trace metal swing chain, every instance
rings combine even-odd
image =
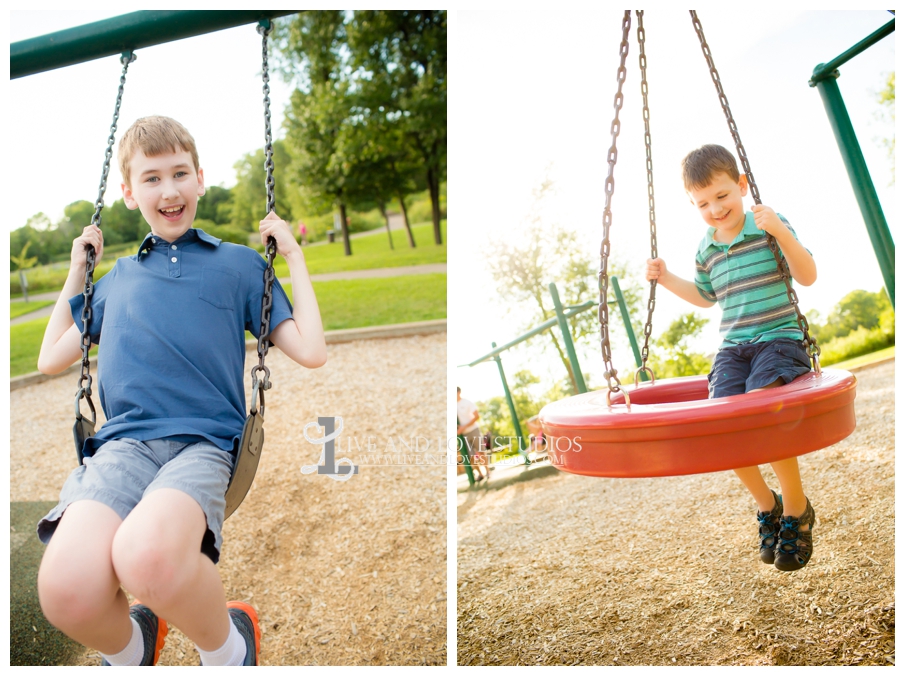
[[[620,383],[617,377],[617,371],[613,365],[609,340],[607,299],[608,293],[608,283],[607,268],[610,244],[609,232],[612,221],[611,204],[614,188],[614,171],[617,159],[616,141],[620,131],[619,113],[623,104],[622,87],[626,77],[625,65],[629,48],[628,39],[631,21],[630,10],[625,10],[622,24],[623,34],[620,46],[620,64],[617,70],[617,90],[614,100],[615,114],[611,125],[612,143],[607,155],[608,173],[605,184],[605,203],[603,217],[603,233],[600,251],[600,266],[598,274],[599,297],[598,314],[600,328],[602,356],[605,370],[604,374],[611,394],[620,391]]]
[[[263,418],[265,408],[264,391],[271,388],[269,369],[263,364],[270,346],[270,317],[273,300],[272,289],[275,276],[273,264],[276,253],[276,243],[274,238],[269,236],[266,247],[266,267],[264,273],[264,290],[262,303],[261,322],[257,348],[259,363],[251,369],[252,391],[251,412],[256,413],[258,400],[260,396],[260,413]],[[274,169],[270,105],[270,95],[268,61],[268,37],[274,27],[270,20],[262,20],[256,29],[262,36],[262,72],[265,119],[265,160],[267,203],[267,215],[274,210],[275,204],[273,169]],[[259,382],[257,375],[263,371],[263,379]]]
[[[89,323],[92,317],[91,302],[94,290],[93,274],[95,269],[96,253],[93,246],[87,246],[86,251],[86,260],[85,283],[81,316],[83,327],[81,338],[82,360],[76,400],[76,407],[78,411],[78,402],[84,394],[93,413],[94,407],[90,397],[92,393],[89,354],[91,347],[91,339],[89,331]],[[95,212],[89,224],[101,226],[101,213],[104,206],[103,200],[106,189],[113,149],[128,67],[138,57],[130,51],[125,53],[119,58],[123,65],[110,132],[104,160],[98,195],[95,204]]]
[[[648,86],[646,78],[645,32],[643,25],[643,10],[636,10],[636,16],[638,21],[637,36],[639,47],[639,62],[641,74],[641,86],[643,105],[644,135],[646,154],[646,165],[648,186],[649,214],[651,245],[651,259],[657,259],[656,223],[653,178],[653,171],[650,126],[650,113],[648,103]],[[652,331],[652,322],[655,305],[657,280],[651,280],[650,285],[647,319],[644,328],[644,342],[641,352],[642,363],[636,374],[636,386],[637,384],[637,375],[645,371],[649,372],[653,382],[654,378],[653,372],[647,365],[649,353],[649,343]]]
[[[744,150],[737,127],[730,110],[728,100],[725,94],[709,47],[706,42],[701,23],[694,9],[689,11],[714,83],[731,133],[737,149],[755,204],[760,205],[761,201],[758,188],[755,183],[748,159]],[[798,325],[804,336],[804,341],[817,374],[821,372],[819,361],[820,349],[815,338],[810,336],[808,321],[798,308],[798,297],[790,282],[791,277],[787,261],[781,257],[777,242],[771,234],[766,233],[767,242],[776,261],[779,272],[786,286],[788,298],[796,313]]]

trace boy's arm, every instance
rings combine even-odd
[[[711,307],[715,302],[704,297],[693,282],[681,278],[668,271],[665,262],[661,258],[647,260],[646,268],[646,280],[651,281],[656,279],[658,283],[682,299],[698,307],[707,308]]]
[[[755,223],[759,229],[766,231],[775,238],[789,266],[790,273],[794,280],[804,286],[809,286],[815,282],[817,277],[816,265],[811,255],[795,237],[786,225],[778,216],[773,209],[762,204],[752,207]]]
[[[40,372],[51,375],[61,372],[73,364],[82,356],[81,341],[81,334],[72,317],[69,299],[84,290],[84,284],[86,265],[86,248],[90,243],[95,249],[96,255],[95,264],[100,262],[103,251],[103,236],[101,230],[95,225],[90,225],[83,229],[82,235],[73,241],[70,270],[53,310],[45,331],[38,359],[38,368]]]
[[[289,267],[293,296],[293,321],[283,321],[271,331],[270,341],[294,361],[308,368],[318,368],[326,362],[327,355],[323,327],[316,298],[301,248],[292,235],[289,225],[272,212],[260,224],[260,230],[265,244],[268,237],[273,237],[277,244],[277,250],[285,259]]]

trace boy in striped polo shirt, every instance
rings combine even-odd
[[[688,154],[681,165],[686,192],[709,228],[696,253],[696,273],[693,281],[682,279],[667,270],[666,263],[660,258],[647,261],[646,276],[693,305],[707,308],[718,302],[722,311],[720,331],[723,340],[708,377],[711,398],[735,395],[784,385],[810,370],[809,356],[803,346],[803,336],[785,286],[767,242],[766,233],[774,236],[794,281],[809,287],[816,279],[816,264],[807,249],[800,243],[787,220],[765,205],[756,205],[747,213],[741,200],[748,192],[747,177],[739,172],[734,155],[719,145],[706,145]],[[782,490],[781,497],[769,488],[757,466],[734,470],[757,502],[761,560],[784,571],[798,570],[808,563],[813,549],[811,528],[815,519],[813,510],[802,489],[797,457],[771,463]]]

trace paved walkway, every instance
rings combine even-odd
[[[430,264],[410,266],[344,271],[311,275],[311,279],[315,282],[382,277],[390,277],[425,274],[447,273],[447,263]],[[10,326],[40,318],[47,317],[53,312],[53,304],[35,311],[10,320]],[[45,292],[47,293],[29,294],[29,301],[51,300],[56,301],[60,292]],[[291,281],[289,277],[280,278],[281,284],[289,284]],[[23,298],[14,298],[11,302],[22,302]]]

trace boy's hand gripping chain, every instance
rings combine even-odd
[[[760,205],[761,201],[751,168],[740,138],[739,132],[730,110],[728,100],[725,94],[709,47],[706,42],[701,23],[694,10],[690,10],[691,18],[718,94],[719,99],[750,187],[755,204]],[[786,286],[788,298],[796,313],[799,327],[803,334],[806,348],[813,363],[815,372],[819,375],[821,371],[819,360],[820,348],[815,338],[809,335],[809,323],[799,309],[797,294],[791,285],[788,264],[781,256],[777,242],[771,234],[766,233],[767,242],[775,258],[778,270]]]
[[[81,370],[75,402],[75,422],[73,428],[73,435],[79,464],[83,464],[83,447],[86,440],[94,435],[96,422],[96,410],[91,398],[92,390],[89,355],[91,344],[89,325],[92,315],[91,302],[94,290],[93,275],[95,269],[96,253],[93,246],[86,246],[86,257],[85,285],[83,293],[84,302],[81,317],[83,324],[81,339],[82,358]],[[103,200],[106,189],[113,148],[128,66],[138,57],[131,51],[122,53],[120,60],[123,66],[108,143],[105,154],[98,196],[95,205],[95,211],[90,224],[101,227],[101,213],[104,206]],[[85,398],[92,415],[90,421],[81,414],[80,401]]]

